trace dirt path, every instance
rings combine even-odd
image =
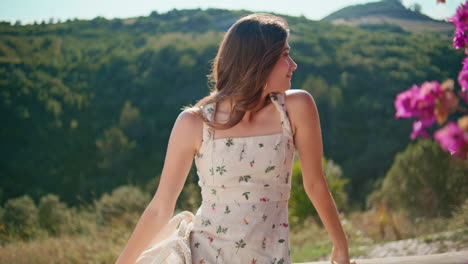
[[[361,247],[363,252],[367,252],[366,255],[356,256],[356,258],[376,258],[398,256],[409,256],[433,254],[468,250],[468,229],[462,229],[451,232],[447,232],[429,235],[419,238],[401,240],[389,242],[378,245]]]

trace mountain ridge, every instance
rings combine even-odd
[[[400,0],[380,0],[382,1],[348,6],[336,11],[323,18],[322,21],[327,21],[332,23],[353,26],[359,26],[373,24],[390,24],[399,26],[405,31],[416,33],[431,31],[440,32],[445,32],[449,33],[453,32],[453,26],[449,23],[442,20],[437,20],[419,12],[407,8],[402,4]]]

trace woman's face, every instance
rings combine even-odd
[[[272,71],[267,78],[267,85],[265,89],[266,93],[275,92],[282,92],[290,89],[291,84],[290,82],[292,78],[292,72],[297,69],[297,65],[292,59],[289,55],[290,46],[286,40],[283,51],[280,57],[276,63]]]

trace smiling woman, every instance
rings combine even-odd
[[[322,143],[318,111],[312,96],[304,90],[290,91],[292,74],[298,67],[289,54],[291,48],[288,42],[289,26],[283,18],[265,13],[255,13],[241,18],[234,23],[225,35],[212,65],[210,77],[211,93],[192,106],[185,107],[176,120],[169,141],[165,162],[156,194],[143,215],[117,263],[134,263],[139,256],[138,263],[160,263],[213,264],[217,263],[234,264],[252,264],[259,263],[292,264],[289,239],[288,206],[291,188],[292,166],[296,149],[300,158],[304,187],[329,233],[334,245],[330,259],[340,264],[349,264],[348,245],[336,208],[323,174],[322,165]],[[172,217],[174,208],[194,158],[203,200],[195,215],[186,211]]]

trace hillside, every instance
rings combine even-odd
[[[384,27],[391,25],[397,26],[405,31],[417,33],[434,31],[432,32],[443,32],[452,33],[453,27],[451,24],[443,21],[435,20],[419,12],[414,11],[407,8],[398,0],[382,0],[382,1],[350,6],[341,9],[323,18],[324,21],[329,21],[334,24],[338,24],[363,27],[368,29],[372,28],[379,29],[379,27],[370,27],[367,25],[384,25]]]
[[[72,206],[90,200],[123,184],[134,184],[141,186],[159,178],[171,129],[182,107],[192,103],[208,94],[207,79],[210,63],[216,54],[218,44],[229,25],[241,16],[251,12],[213,9],[175,10],[161,14],[154,12],[144,17],[108,20],[104,18],[68,21],[64,23],[29,25],[24,26],[0,24],[0,109],[3,118],[0,142],[3,150],[0,154],[0,202],[29,193],[37,202],[43,194],[55,193]],[[284,16],[291,27],[291,55],[299,66],[292,81],[292,89],[305,89],[313,95],[320,113],[324,155],[341,166],[345,178],[350,179],[347,189],[352,202],[364,206],[366,196],[372,191],[377,180],[383,178],[392,164],[396,153],[404,150],[410,141],[411,120],[394,120],[393,100],[396,94],[425,80],[456,79],[463,53],[451,47],[451,37],[443,35],[420,36],[390,32],[386,34],[297,17]],[[191,170],[187,183],[197,183],[196,170]]]

